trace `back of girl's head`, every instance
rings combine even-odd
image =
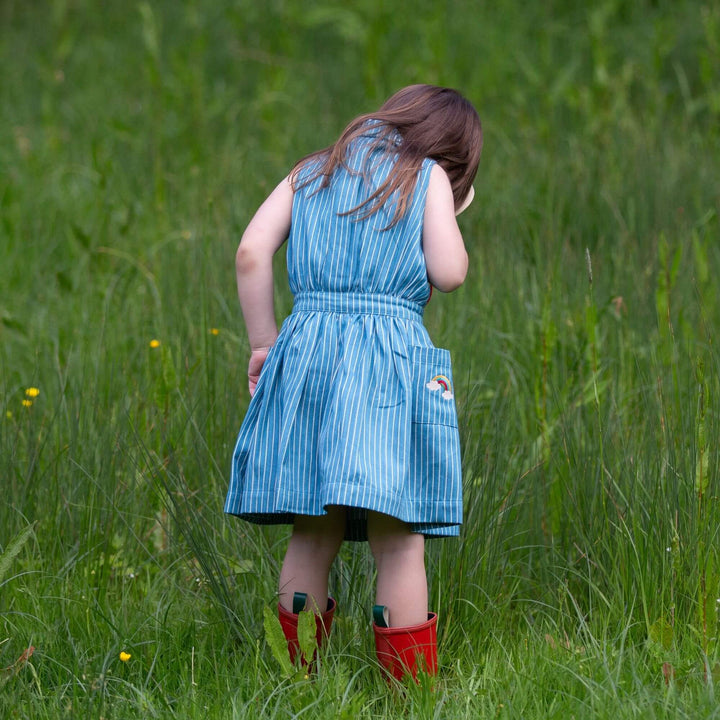
[[[450,180],[456,205],[460,204],[470,190],[477,171],[482,147],[482,132],[480,120],[474,106],[456,90],[423,84],[405,87],[390,97],[377,111],[359,116],[352,121],[333,145],[304,158],[297,163],[292,175],[294,185],[297,190],[319,176],[324,177],[321,186],[327,188],[336,169],[341,166],[347,167],[347,155],[354,141],[367,132],[368,122],[375,123],[376,137],[372,147],[389,149],[397,158],[392,171],[383,184],[360,205],[348,213],[359,212],[358,219],[372,215],[395,193],[399,193],[393,225],[405,213],[415,185],[416,176],[425,158],[433,159],[444,169]],[[300,183],[297,174],[310,161],[318,161],[313,172]],[[399,133],[402,141],[398,144],[391,141],[395,133]]]
[[[436,160],[447,173],[451,182],[456,203],[461,202],[467,195],[477,172],[482,146],[482,132],[480,120],[474,106],[457,91],[449,88],[418,84],[403,88],[388,99],[377,112],[368,116],[394,127],[402,135],[404,147],[414,154]]]

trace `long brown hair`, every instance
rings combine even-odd
[[[302,158],[291,171],[291,181],[295,191],[322,176],[321,189],[329,186],[333,174],[338,167],[348,168],[347,160],[349,147],[353,141],[368,132],[368,121],[374,121],[375,134],[366,157],[370,157],[376,149],[397,155],[397,159],[384,182],[362,203],[344,214],[357,214],[359,219],[365,219],[378,211],[394,192],[399,192],[392,226],[405,214],[415,188],[418,173],[425,158],[432,158],[445,170],[450,180],[456,207],[467,196],[476,174],[482,147],[482,130],[480,120],[474,106],[458,92],[452,89],[422,84],[408,86],[395,93],[375,112],[361,115],[352,121],[333,145]],[[318,163],[308,176],[299,181],[299,172],[314,160]],[[400,134],[401,142],[395,143],[393,139],[396,132]]]

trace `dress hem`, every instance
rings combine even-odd
[[[433,506],[446,519],[428,518],[426,511],[424,520],[417,516],[412,517],[405,512],[398,512],[397,503],[387,504],[372,502],[373,499],[363,498],[363,505],[337,501],[330,492],[325,494],[326,500],[319,504],[306,502],[314,496],[304,493],[290,493],[295,500],[306,499],[304,503],[292,502],[292,498],[286,495],[282,502],[274,495],[254,495],[253,502],[247,502],[247,498],[238,506],[233,497],[228,497],[224,512],[257,525],[270,525],[293,524],[295,515],[322,517],[326,514],[326,507],[331,506],[346,507],[348,512],[345,539],[349,541],[367,541],[366,519],[368,511],[378,512],[394,517],[406,523],[412,532],[422,534],[428,539],[459,536],[460,527],[462,523],[460,506],[456,503],[438,503]],[[343,492],[347,496],[347,486],[338,486]],[[252,506],[265,509],[253,510]],[[236,499],[241,499],[243,495],[237,495]]]

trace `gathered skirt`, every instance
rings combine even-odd
[[[292,523],[296,514],[322,516],[329,505],[347,507],[346,540],[366,540],[367,511],[374,511],[398,518],[428,538],[457,536],[462,519],[462,486],[459,436],[449,351],[433,346],[422,322],[422,306],[395,296],[307,291],[296,295],[294,307],[269,353],[237,439],[224,511],[258,524]]]

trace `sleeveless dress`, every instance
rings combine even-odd
[[[462,518],[462,488],[459,439],[449,351],[434,347],[422,322],[423,310],[431,294],[422,248],[424,206],[433,160],[424,160],[408,212],[388,230],[394,210],[392,201],[367,219],[338,214],[358,206],[385,179],[394,161],[392,152],[368,152],[377,131],[371,126],[350,147],[348,168],[338,167],[328,188],[319,189],[320,178],[295,191],[287,253],[287,267],[294,305],[267,357],[235,446],[225,512],[259,524],[292,523],[295,514],[322,516],[330,505],[347,506],[346,540],[365,540],[368,509],[399,518],[427,537],[457,536]],[[304,167],[299,180],[309,176],[313,166]]]

